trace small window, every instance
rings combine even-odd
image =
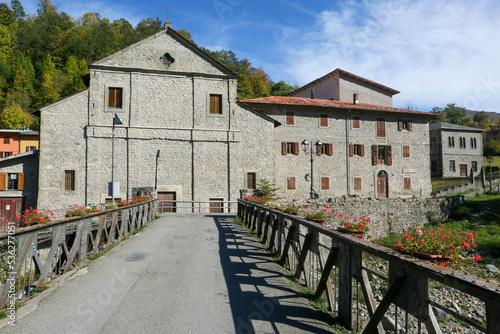
[[[408,158],[410,157],[410,147],[408,146],[403,146],[403,157]]]
[[[410,120],[399,120],[398,123],[398,130],[401,131],[405,130],[406,131],[412,131],[412,121]]]
[[[292,112],[287,112],[286,115],[286,125],[295,125],[294,120],[294,113]]]
[[[328,116],[329,115],[324,114],[320,115],[320,127],[328,127]]]
[[[65,170],[65,176],[64,185],[64,189],[67,191],[75,191],[75,171],[73,170]]]
[[[18,188],[18,174],[16,173],[8,173],[7,178],[7,189],[13,190],[17,190]]]
[[[26,152],[34,151],[36,150],[36,146],[26,146]]]
[[[358,144],[351,144],[350,147],[350,151],[353,150],[350,153],[350,156],[364,156],[364,145]]]
[[[477,170],[477,161],[473,161],[471,162],[472,166],[472,170],[475,172],[477,172],[478,168]]]
[[[449,163],[449,169],[450,171],[454,171],[456,170],[455,167],[455,160],[450,160]]]
[[[295,177],[287,177],[287,190],[294,190],[296,189],[295,182]]]
[[[385,124],[385,119],[383,118],[377,118],[377,137],[386,137]]]
[[[289,154],[298,155],[299,153],[299,143],[297,142],[282,142],[282,154],[285,155]]]
[[[409,178],[404,178],[404,190],[411,190],[411,179]]]
[[[360,118],[358,117],[354,117],[352,120],[352,128],[360,128]]]
[[[247,188],[250,189],[256,189],[256,173],[247,173]]]
[[[333,145],[331,144],[327,144],[325,143],[320,146],[317,147],[317,154],[320,155],[324,154],[327,155],[331,156],[333,153]]]
[[[477,143],[476,138],[474,138],[473,142],[473,146],[476,150],[477,146]]]
[[[108,90],[108,108],[121,109],[122,109],[123,90],[122,88],[114,87],[109,87]]]
[[[327,190],[331,189],[329,187],[329,177],[322,177],[321,180],[321,184],[322,190]]]
[[[218,94],[210,94],[210,108],[209,113],[215,115],[222,115],[222,95]]]
[[[361,191],[362,189],[362,181],[361,177],[354,177],[354,191]]]
[[[3,152],[2,157],[5,158],[12,156],[12,152]]]
[[[11,138],[9,137],[4,137],[4,144],[10,144],[10,142]]]
[[[372,145],[372,165],[384,164],[388,165],[392,165],[392,149],[390,145]]]

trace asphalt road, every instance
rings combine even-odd
[[[233,221],[229,215],[176,214],[164,216],[153,222],[141,233],[125,241],[100,258],[92,262],[73,278],[47,291],[36,309],[20,319],[16,319],[15,326],[8,325],[0,329],[0,333],[176,333],[333,333],[321,320],[321,316],[309,306],[308,302],[300,296],[286,279],[280,266],[273,262],[258,241]]]

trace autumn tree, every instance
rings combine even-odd
[[[24,112],[19,105],[15,105],[5,108],[0,114],[0,129],[16,129],[18,130],[23,128],[23,126],[29,127],[31,123],[30,115]]]

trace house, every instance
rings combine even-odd
[[[34,115],[40,118],[39,173],[37,207],[55,210],[61,210],[75,204],[103,203],[112,199],[108,186],[112,178],[112,151],[114,146],[114,161],[115,199],[126,199],[141,193],[157,194],[160,199],[208,202],[217,212],[220,201],[239,199],[240,189],[255,181],[249,175],[273,178],[272,142],[274,127],[280,124],[271,118],[237,102],[237,76],[168,27],[160,32],[90,65],[90,80],[88,89],[35,111]],[[115,124],[116,114],[123,124]]]
[[[298,198],[304,194],[316,192],[319,197],[326,198],[344,196],[354,196],[378,198],[397,197],[425,197],[431,194],[428,128],[429,120],[432,116],[427,113],[405,110],[392,107],[392,95],[398,91],[342,70],[338,69],[310,83],[285,97],[268,97],[241,101],[284,124],[274,130],[275,181],[282,190],[281,196],[291,199]],[[305,97],[309,91],[313,98]],[[305,140],[310,146],[301,145]],[[367,102],[376,102],[381,104],[377,105]]]
[[[433,178],[458,177],[468,177],[472,172],[475,176],[483,169],[483,149],[482,134],[484,130],[475,128],[442,122],[434,123],[429,125],[431,166],[431,174]]]
[[[6,158],[24,152],[33,151],[38,148],[38,139],[39,135],[38,131],[34,131],[27,129],[20,130],[0,129],[0,158]]]
[[[492,140],[500,140],[500,127],[493,127],[492,129],[486,132],[486,139],[487,141]]]

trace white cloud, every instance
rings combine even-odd
[[[401,106],[410,101],[424,110],[450,103],[481,110],[500,110],[500,70],[498,62],[500,51],[500,40],[498,40],[500,4],[492,0],[484,0],[476,2],[464,1],[398,0],[381,2],[374,0],[367,0],[360,2],[351,2],[334,11],[324,11],[317,15],[316,24],[307,29],[284,28],[279,38],[285,61],[279,70],[286,74],[281,76],[304,84],[329,72],[338,67],[402,91],[395,98],[395,106]]]

